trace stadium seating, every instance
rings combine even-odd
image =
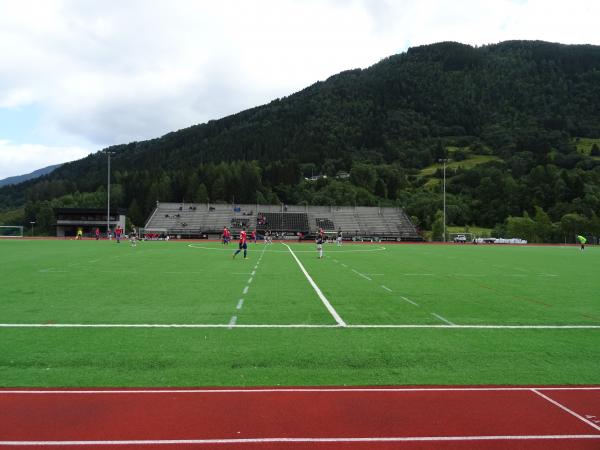
[[[235,235],[244,226],[249,230],[258,230],[259,234],[267,230],[276,233],[314,235],[320,228],[333,235],[340,229],[346,239],[359,238],[376,238],[413,241],[421,239],[415,228],[404,211],[400,208],[390,207],[311,206],[305,205],[254,205],[159,203],[146,223],[145,230],[166,230],[167,234],[184,237],[219,236],[226,225]]]

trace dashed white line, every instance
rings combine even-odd
[[[253,277],[250,277],[248,280],[248,284],[251,284],[252,283]]]
[[[243,305],[244,299],[242,298],[241,300],[240,298],[236,307],[236,309],[240,310],[241,309]]]
[[[381,285],[381,287],[389,292],[393,292],[391,289],[383,285]]]
[[[256,272],[255,271],[254,269],[251,273],[252,276],[254,276]]]
[[[236,323],[237,319],[237,316],[232,316],[228,325],[229,330],[230,329],[234,327]]]
[[[348,267],[346,264],[342,263],[341,265],[346,268]]]
[[[420,305],[415,302],[403,296],[401,296],[402,299],[411,304],[415,306],[420,307],[418,306]]]
[[[361,273],[354,269],[351,270],[354,272],[358,275],[370,281],[372,281],[372,279],[364,274]]]
[[[249,286],[245,286],[245,288],[243,290],[243,294],[247,294],[249,289]]]
[[[439,319],[444,322],[450,325],[454,326],[456,325],[443,317],[435,313],[431,313],[431,314]]]

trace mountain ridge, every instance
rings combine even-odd
[[[594,157],[578,148],[577,138],[600,138],[600,46],[568,45],[536,41],[508,41],[478,48],[450,41],[410,48],[406,52],[385,58],[368,68],[343,71],[286,97],[223,118],[181,129],[151,140],[112,146],[116,204],[130,209],[137,224],[150,212],[156,201],[224,201],[329,204],[390,204],[404,206],[423,228],[431,227],[441,206],[440,194],[420,171],[441,158],[457,155],[467,159],[474,155],[494,155],[493,160],[449,173],[450,223],[471,223],[490,227],[540,207],[556,222],[566,213],[578,214],[592,220],[600,204],[600,177]],[[66,164],[41,180],[0,190],[0,207],[26,206],[26,215],[39,214],[41,202],[102,204],[106,171],[106,157],[98,152],[74,163]],[[334,175],[342,170],[351,174],[350,181],[305,182],[302,177],[314,173]],[[481,188],[489,178],[499,187],[490,193]],[[589,192],[579,189],[577,179],[584,180]],[[543,195],[534,185],[539,182],[550,195]],[[547,173],[547,181],[538,176],[537,167]]]

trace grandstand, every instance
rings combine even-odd
[[[156,207],[149,218],[143,231],[145,234],[162,235],[185,238],[214,238],[220,236],[224,227],[228,227],[235,236],[244,226],[248,229],[256,229],[259,235],[268,230],[278,235],[290,237],[301,233],[307,237],[314,236],[320,228],[332,236],[341,230],[345,239],[363,240],[368,239],[403,241],[421,241],[422,239],[404,211],[396,207],[368,207],[288,205],[244,205],[193,203],[157,203]]]

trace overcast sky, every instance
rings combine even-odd
[[[292,93],[343,70],[368,67],[386,56],[406,51],[407,47],[449,40],[478,45],[516,39],[537,39],[555,42],[600,44],[600,1],[594,0],[225,0],[217,2],[206,0],[0,0],[0,178],[23,174],[48,165],[78,159],[107,146],[156,137],[175,130],[222,117]]]

